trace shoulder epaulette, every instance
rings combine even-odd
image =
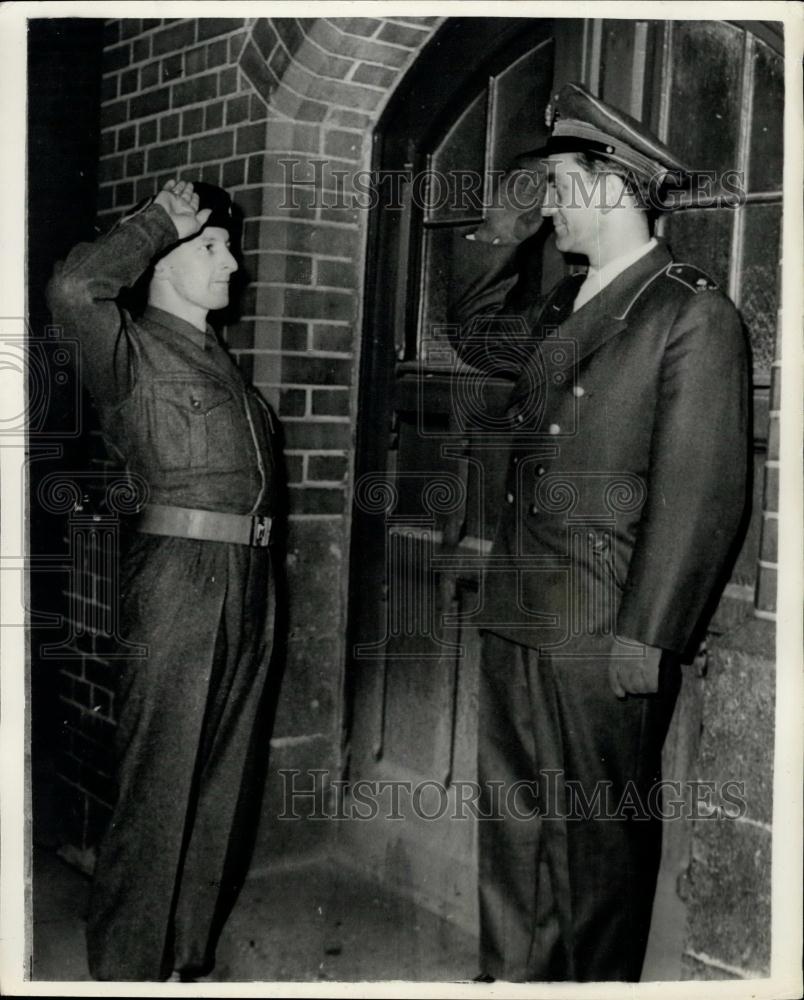
[[[673,262],[668,265],[665,273],[670,277],[680,282],[692,291],[696,293],[708,290],[715,290],[718,286],[706,273],[696,266],[691,264]]]

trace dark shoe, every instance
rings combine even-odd
[[[481,972],[473,978],[472,982],[483,983],[493,983],[496,981],[494,977],[489,974]]]

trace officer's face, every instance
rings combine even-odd
[[[599,229],[605,196],[605,184],[603,174],[591,175],[581,167],[572,153],[552,155],[548,157],[548,186],[541,215],[552,218],[557,247],[562,252],[594,255],[599,241]]]
[[[179,245],[160,261],[160,274],[172,287],[175,293],[186,303],[208,311],[220,309],[226,306],[229,300],[229,279],[239,266],[229,250],[229,234],[224,228],[210,227],[203,229],[198,236]]]

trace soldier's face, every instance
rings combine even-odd
[[[548,185],[541,215],[552,218],[557,248],[562,252],[594,255],[599,241],[599,230],[605,196],[605,179],[601,174],[591,175],[581,167],[572,153],[550,155],[548,159]]]
[[[198,236],[179,245],[160,261],[160,271],[163,278],[168,281],[179,298],[188,304],[209,311],[224,308],[229,302],[229,283],[231,275],[237,270],[238,265],[229,248],[229,234],[225,229],[214,227],[204,228]]]

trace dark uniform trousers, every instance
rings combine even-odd
[[[95,979],[155,980],[167,977],[173,968],[197,975],[212,969],[216,939],[242,883],[254,817],[249,816],[260,797],[262,771],[258,763],[266,756],[269,734],[258,723],[270,656],[273,616],[264,611],[273,607],[270,557],[265,549],[188,539],[137,535],[122,574],[123,639],[146,646],[147,656],[125,661],[116,692],[120,708],[116,745],[119,798],[100,850],[92,891],[87,930],[89,966]]]
[[[662,665],[657,694],[617,700],[610,689],[605,661],[598,657],[559,660],[491,633],[485,633],[480,672],[478,766],[483,818],[479,824],[481,936],[481,968],[496,978],[510,981],[593,980],[638,980],[645,951],[661,848],[661,827],[651,790],[660,779],[661,750],[676,699],[680,675],[677,664],[668,658]],[[513,797],[518,782],[538,784],[538,795]],[[567,782],[578,782],[578,797],[567,797]],[[502,774],[506,781],[500,793],[491,791]]]

